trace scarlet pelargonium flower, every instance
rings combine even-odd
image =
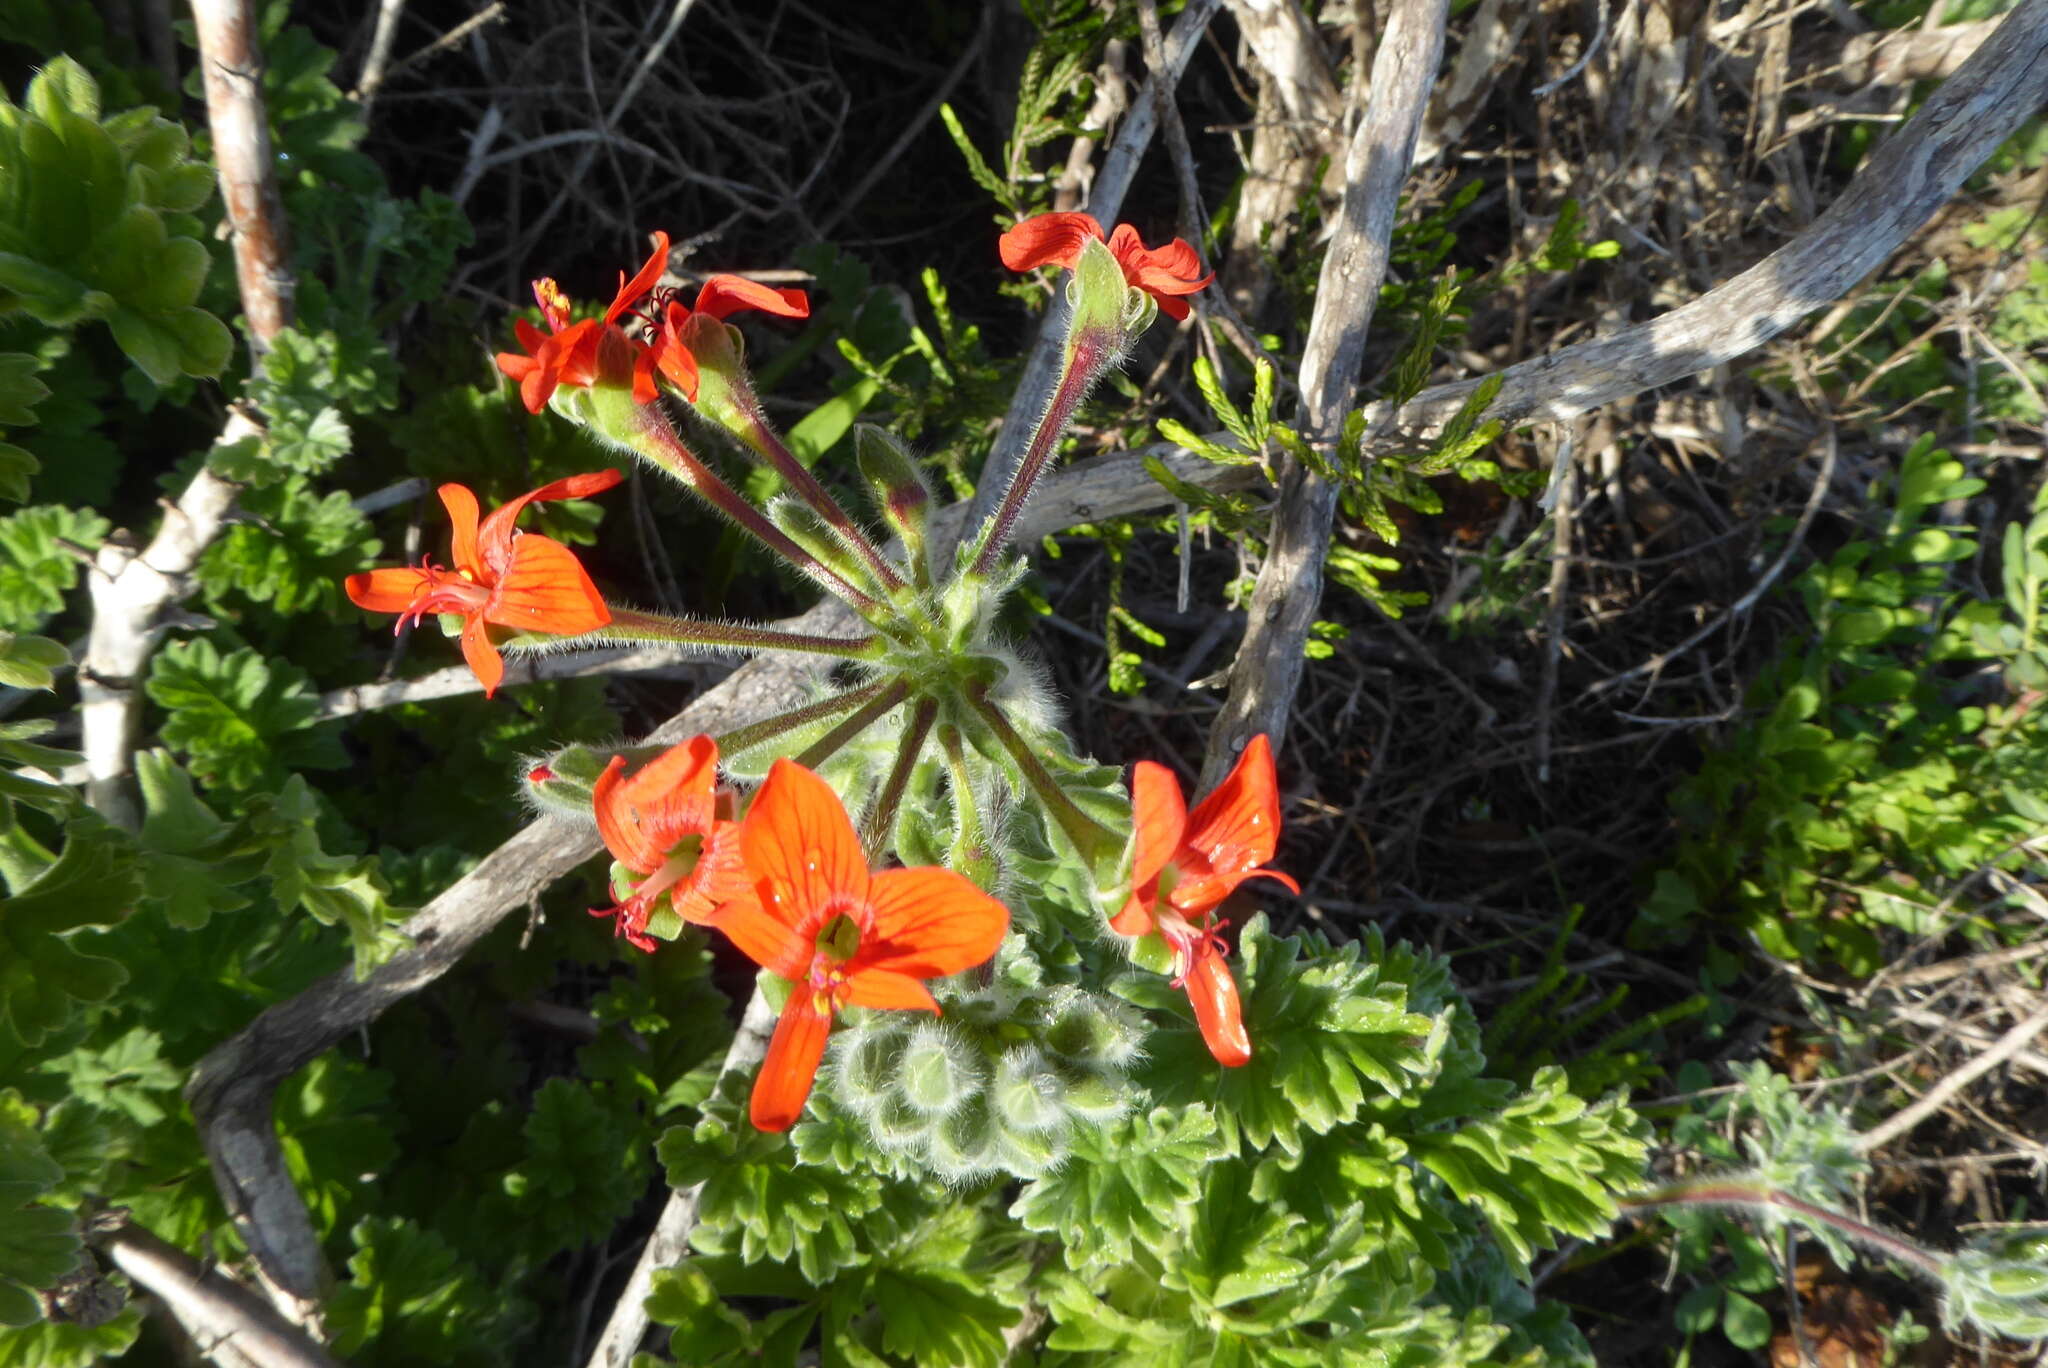
[[[717,747],[713,738],[701,735],[674,746],[627,777],[625,757],[615,755],[593,785],[593,809],[600,833],[613,858],[642,879],[618,907],[591,910],[593,915],[617,917],[617,933],[641,950],[653,952],[656,942],[646,934],[650,919],[663,895],[683,922],[712,923],[715,909],[728,900],[746,895],[750,887],[739,856],[739,823],[720,819],[716,789]]]
[[[817,775],[787,759],[776,761],[747,814],[741,834],[742,857],[754,892],[722,909],[715,924],[750,958],[794,984],[753,1089],[749,1116],[761,1131],[785,1131],[804,1109],[835,1013],[845,1006],[940,1011],[923,981],[959,972],[990,959],[1008,931],[1009,911],[957,873],[934,866],[870,871],[859,840],[835,792]]]
[[[1133,890],[1123,910],[1110,922],[1113,929],[1125,935],[1161,934],[1173,952],[1176,986],[1185,986],[1205,1041],[1218,1062],[1234,1068],[1248,1062],[1252,1049],[1242,1021],[1237,989],[1226,960],[1226,946],[1210,923],[1210,915],[1241,883],[1255,877],[1273,878],[1298,894],[1300,886],[1287,874],[1263,867],[1275,852],[1280,821],[1275,769],[1268,740],[1263,734],[1253,737],[1229,776],[1189,814],[1174,773],[1154,762],[1138,761],[1133,773]]]
[[[603,317],[569,322],[569,301],[551,277],[533,282],[534,295],[550,331],[543,333],[522,319],[515,320],[515,331],[526,353],[499,353],[495,359],[503,372],[520,383],[522,400],[531,413],[540,413],[558,386],[629,385],[636,403],[650,403],[657,397],[656,370],[669,377],[688,398],[696,398],[699,366],[679,330],[697,313],[720,321],[740,311],[757,310],[795,318],[809,317],[808,300],[801,290],[778,290],[731,275],[713,275],[701,288],[694,308],[685,308],[657,286],[669,258],[670,240],[666,232],[656,232],[650,257],[630,280],[621,273],[619,287]],[[624,318],[635,318],[648,330],[648,338],[629,335],[620,323]],[[658,312],[644,315],[634,307],[652,295]]]
[[[760,311],[788,318],[807,318],[810,312],[806,294],[799,289],[780,290],[733,275],[717,275],[708,279],[699,291],[694,307],[686,308],[678,300],[667,300],[654,346],[655,364],[686,398],[695,401],[699,387],[699,365],[690,340],[690,320],[700,317],[721,322],[739,311]]]
[[[1215,279],[1213,273],[1204,274],[1197,251],[1180,237],[1159,248],[1145,248],[1135,228],[1122,223],[1105,238],[1129,285],[1145,290],[1156,300],[1161,311],[1175,320],[1185,319],[1191,310],[1182,297],[1196,293]],[[998,247],[1004,266],[1019,273],[1049,264],[1073,269],[1087,240],[1105,240],[1100,223],[1088,213],[1045,213],[1021,221],[1003,234]]]
[[[365,610],[400,614],[399,626],[431,614],[460,614],[465,620],[461,636],[461,651],[489,697],[503,679],[504,660],[488,637],[489,624],[523,631],[573,635],[596,630],[612,620],[608,607],[572,552],[547,537],[515,531],[514,523],[528,503],[587,497],[611,488],[624,478],[616,469],[567,477],[514,499],[479,522],[479,504],[473,492],[459,483],[444,484],[437,491],[452,521],[451,570],[436,566],[426,557],[418,567],[384,568],[348,576],[344,584],[350,599]]]
[[[653,289],[666,268],[670,242],[666,232],[656,232],[654,251],[633,278],[620,277],[621,284],[602,318],[569,322],[569,300],[551,277],[534,281],[533,292],[550,332],[544,334],[523,319],[515,320],[515,331],[527,354],[501,353],[495,358],[502,372],[520,383],[522,400],[531,414],[541,412],[558,386],[631,385],[636,402],[652,403],[658,392],[652,375],[657,358],[649,344],[626,335],[618,321]]]

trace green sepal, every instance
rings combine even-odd
[[[1129,290],[1121,266],[1105,242],[1092,238],[1086,240],[1074,265],[1067,292],[1070,315],[1067,347],[1070,365],[1074,351],[1090,343],[1111,352],[1120,351],[1126,336],[1126,322],[1131,316]]]

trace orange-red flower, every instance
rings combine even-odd
[[[1178,237],[1160,248],[1145,248],[1135,228],[1121,223],[1105,241],[1122,269],[1126,282],[1151,294],[1164,314],[1176,320],[1187,318],[1190,309],[1182,297],[1198,292],[1214,279],[1213,273],[1202,274],[1202,263],[1194,248]],[[1022,220],[1002,235],[999,245],[1000,258],[1008,269],[1021,272],[1049,264],[1073,269],[1087,240],[1105,240],[1100,223],[1087,213],[1046,213]]]
[[[702,285],[693,308],[686,308],[676,299],[667,300],[653,348],[657,367],[691,402],[696,400],[699,387],[699,366],[690,339],[690,319],[698,317],[721,321],[740,311],[759,311],[789,318],[809,317],[808,297],[799,289],[780,290],[733,275],[715,275]]]
[[[558,386],[630,385],[636,403],[650,403],[657,397],[656,369],[669,377],[688,398],[694,399],[699,385],[697,360],[679,332],[695,313],[722,320],[739,311],[758,310],[796,319],[809,316],[808,300],[801,290],[778,290],[731,275],[714,275],[701,287],[694,309],[684,307],[656,285],[667,266],[671,242],[666,232],[656,232],[650,257],[630,280],[621,271],[619,287],[603,317],[569,322],[569,301],[551,277],[533,281],[534,294],[549,331],[545,334],[522,319],[515,320],[515,332],[526,353],[499,353],[495,359],[503,372],[520,383],[522,401],[531,413],[540,413]],[[647,326],[648,339],[627,334],[620,320],[630,317]],[[657,314],[640,314],[634,306],[653,295]]]
[[[753,1089],[749,1116],[764,1131],[785,1131],[804,1109],[835,1013],[845,1006],[939,1011],[923,981],[959,972],[991,958],[1008,930],[1008,909],[952,870],[927,867],[870,871],[859,840],[835,792],[817,775],[787,759],[776,761],[747,814],[741,833],[741,852],[754,892],[722,909],[716,923],[748,957],[794,984]]]
[[[1133,890],[1123,910],[1110,922],[1113,929],[1125,935],[1161,934],[1173,951],[1176,985],[1186,987],[1206,1044],[1219,1062],[1232,1068],[1248,1062],[1251,1051],[1223,941],[1210,924],[1210,915],[1240,883],[1255,877],[1273,878],[1298,893],[1299,885],[1287,874],[1263,867],[1275,852],[1279,827],[1279,808],[1274,763],[1266,735],[1254,736],[1229,776],[1189,814],[1174,773],[1152,762],[1138,761],[1133,773]]]
[[[569,322],[569,301],[552,277],[533,281],[534,295],[550,332],[544,334],[523,319],[515,320],[515,331],[527,354],[501,353],[495,358],[502,372],[520,383],[522,401],[531,413],[540,413],[558,386],[631,385],[636,402],[651,403],[658,393],[652,374],[657,359],[648,343],[629,337],[618,324],[636,302],[652,290],[666,268],[670,240],[665,232],[656,232],[654,251],[631,280],[620,274],[620,285],[603,317]]]
[[[514,523],[528,503],[586,497],[613,487],[624,477],[615,469],[564,478],[514,499],[479,522],[479,504],[473,492],[459,483],[444,484],[437,491],[452,521],[451,570],[436,566],[426,557],[418,567],[384,568],[348,576],[344,584],[350,599],[365,610],[400,614],[399,626],[432,614],[453,613],[465,617],[460,643],[465,658],[489,697],[504,677],[504,661],[488,636],[488,625],[568,635],[590,632],[611,622],[610,610],[571,551],[547,537],[515,531]]]
[[[615,859],[642,879],[618,907],[592,909],[592,916],[616,916],[616,933],[643,951],[653,952],[656,942],[645,933],[659,899],[666,895],[674,911],[687,923],[709,924],[718,905],[748,893],[750,887],[739,855],[739,823],[720,819],[716,789],[717,747],[712,737],[699,735],[669,749],[627,777],[625,757],[615,755],[593,785],[593,809],[601,836]]]

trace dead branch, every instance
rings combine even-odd
[[[140,1227],[124,1224],[91,1242],[140,1288],[155,1296],[191,1335],[197,1348],[217,1364],[248,1364],[253,1368],[341,1368],[340,1362],[283,1319],[270,1305],[246,1288]]]
[[[730,671],[700,656],[688,659],[674,649],[609,648],[544,655],[508,656],[504,685],[510,687],[537,681],[605,675],[692,681],[706,688]],[[481,692],[482,686],[467,665],[454,665],[417,678],[353,686],[329,691],[320,696],[318,718],[325,721],[366,711]]]
[[[588,1361],[589,1368],[625,1368],[638,1349],[650,1323],[644,1305],[655,1272],[679,1264],[689,1251],[688,1240],[697,1220],[702,1183],[671,1191],[661,1214]],[[721,1076],[753,1069],[764,1059],[775,1027],[776,1014],[758,989],[750,998],[735,1037],[721,1065]]]
[[[142,676],[166,627],[165,612],[183,596],[186,577],[224,527],[236,487],[202,468],[167,514],[157,533],[140,554],[109,541],[95,557],[89,588],[94,617],[80,673],[81,720],[90,804],[117,824],[132,825],[138,818],[126,785],[140,722]],[[194,0],[193,11],[219,178],[232,238],[241,298],[253,346],[259,353],[290,320],[293,290],[286,252],[285,222],[277,189],[261,86],[262,58],[256,43],[256,18],[247,0]],[[258,434],[254,424],[238,411],[230,416],[220,439],[225,444]]]
[[[1918,1099],[1857,1138],[1857,1149],[1867,1152],[1876,1149],[1911,1130],[1946,1105],[1957,1093],[1983,1075],[2018,1056],[2048,1027],[2048,1002],[2044,1002],[1981,1053],[1944,1075]]]
[[[1794,240],[1730,281],[1648,322],[1509,367],[1487,416],[1511,427],[1534,421],[1561,421],[1740,358],[1835,299],[1876,268],[1947,200],[1995,148],[2048,100],[2048,0],[2025,0],[1899,131],[1873,153],[1840,198]],[[1395,413],[1383,404],[1368,408],[1367,454],[1423,450],[1481,382],[1472,380],[1433,387]]]
[[[1443,50],[1446,0],[1397,0],[1372,67],[1371,105],[1346,154],[1344,195],[1337,230],[1323,264],[1300,373],[1301,427],[1307,440],[1326,449],[1334,442],[1357,393],[1367,332],[1385,272],[1398,202]],[[1204,768],[1204,787],[1220,779],[1250,737],[1261,732],[1280,737],[1300,677],[1306,636],[1319,606],[1322,575],[1339,489],[1317,473],[1289,459],[1282,471],[1273,525],[1248,613],[1247,631],[1231,673],[1230,695],[1212,731]]]
[[[143,677],[158,642],[169,629],[166,611],[183,597],[188,577],[200,556],[225,527],[237,487],[202,468],[175,505],[167,505],[164,520],[155,536],[140,553],[109,540],[96,553],[88,580],[93,617],[79,676],[82,749],[86,757],[88,802],[111,821],[131,828],[139,818],[127,786],[141,719]],[[225,444],[255,434],[254,425],[238,412],[231,416],[220,440]]]
[[[259,352],[291,321],[293,286],[288,257],[286,225],[273,170],[274,163],[261,84],[263,58],[257,42],[257,18],[249,0],[194,0],[192,6],[217,169],[232,242],[242,303],[254,345]]]

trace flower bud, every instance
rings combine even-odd
[[[987,1171],[996,1165],[999,1146],[1000,1132],[985,1097],[975,1096],[938,1126],[931,1140],[930,1160],[938,1175],[950,1181],[964,1181]]]
[[[990,1094],[996,1113],[1007,1128],[1032,1132],[1046,1132],[1064,1126],[1066,1085],[1038,1047],[1026,1045],[1007,1050],[998,1062]]]
[[[834,1098],[851,1112],[864,1117],[873,1113],[881,1104],[899,1073],[908,1033],[882,1016],[878,1024],[875,1018],[854,1029],[840,1051]]]
[[[933,501],[931,490],[916,462],[888,431],[870,424],[856,424],[854,430],[856,461],[861,474],[868,485],[873,503],[893,534],[902,540],[921,583],[930,579],[927,557],[928,516]]]
[[[901,1058],[897,1079],[898,1091],[913,1109],[926,1116],[949,1116],[982,1090],[982,1070],[971,1044],[944,1023],[928,1022],[914,1026]]]

